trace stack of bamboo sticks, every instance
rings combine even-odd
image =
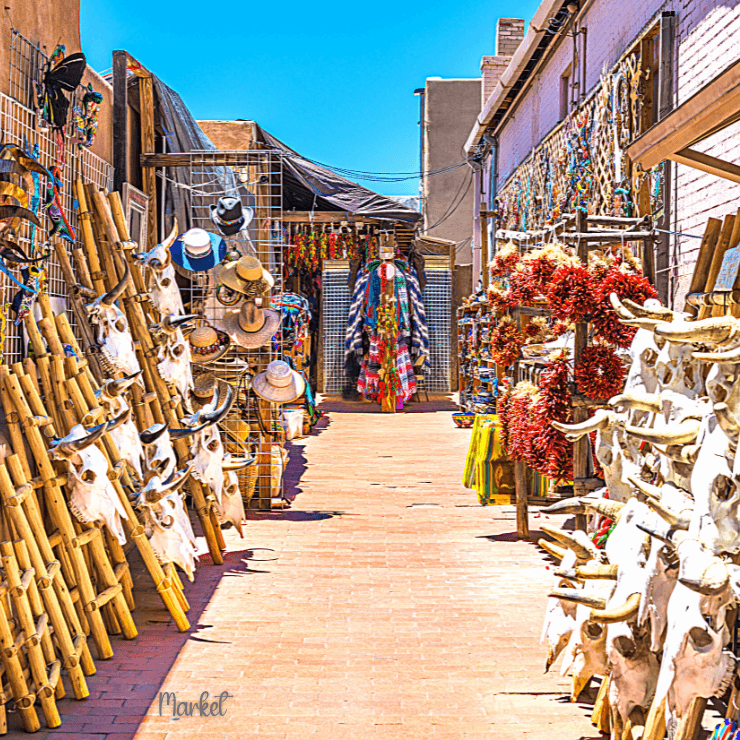
[[[157,370],[157,343],[148,327],[157,322],[135,254],[138,245],[129,238],[118,193],[106,194],[77,181],[76,190],[84,249],[72,248],[70,258],[63,244],[54,247],[69,287],[69,300],[73,322],[65,312],[54,315],[48,295],[37,296],[42,319],[37,321],[31,313],[23,320],[33,356],[9,367],[0,363],[0,404],[4,410],[11,454],[0,461],[0,554],[4,579],[0,585],[0,659],[3,671],[0,686],[0,734],[7,732],[5,703],[13,700],[25,731],[40,729],[39,707],[49,728],[62,724],[55,702],[65,695],[64,672],[76,700],[88,697],[87,678],[96,671],[89,643],[93,643],[97,660],[113,657],[111,635],[136,638],[134,586],[124,549],[102,522],[78,522],[69,509],[68,475],[51,454],[56,441],[79,423],[86,427],[108,421],[96,394],[111,370],[99,353],[84,305],[114,287],[129,268],[133,280],[119,301],[130,325],[145,387],[134,384],[126,392],[139,432],[158,422],[177,428],[184,414],[176,391],[170,389]],[[135,485],[110,433],[106,432],[95,443],[108,461],[108,477],[127,516],[123,525],[129,542],[134,542],[164,604],[179,630],[188,630],[188,603],[174,565],[158,561],[131,500]],[[189,490],[213,563],[222,564],[223,541],[212,494],[199,482],[189,479]],[[191,454],[187,442],[181,438],[173,443],[180,467],[186,467]]]

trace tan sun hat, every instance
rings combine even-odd
[[[266,370],[255,377],[252,384],[252,388],[259,397],[269,402],[279,404],[293,402],[305,393],[305,382],[302,376],[291,368],[285,361],[277,360],[268,364]]]
[[[206,364],[217,361],[228,351],[231,345],[231,340],[227,333],[216,329],[208,324],[197,328],[189,334],[188,339],[191,351],[191,361],[196,364]]]
[[[242,347],[252,349],[260,347],[267,343],[279,328],[281,321],[281,317],[279,313],[270,309],[261,309],[252,301],[245,301],[240,309],[230,311],[224,316],[222,323],[233,340]]]
[[[217,274],[219,281],[236,292],[253,297],[261,295],[270,291],[274,285],[274,279],[268,271],[264,269],[261,262],[255,256],[241,256],[237,261],[229,263],[220,269]]]
[[[205,371],[194,376],[193,395],[203,403],[207,402],[214,395],[216,386],[216,377],[211,371]]]

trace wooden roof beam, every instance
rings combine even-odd
[[[689,148],[685,148],[667,157],[674,161],[722,178],[730,180],[740,184],[740,166],[725,161]]]

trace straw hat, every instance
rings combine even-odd
[[[227,333],[216,329],[208,324],[197,328],[189,334],[188,339],[191,351],[191,361],[196,364],[207,364],[215,361],[221,358],[229,349],[231,344],[231,340]]]
[[[261,309],[252,301],[245,301],[239,310],[228,311],[221,322],[226,330],[235,342],[244,348],[253,349],[260,347],[267,343],[279,328],[281,322],[281,318],[279,313],[270,309]]]
[[[265,371],[257,375],[253,380],[252,387],[255,393],[264,400],[279,404],[293,402],[305,392],[305,381],[299,373],[291,369],[287,362],[278,360],[269,363]]]
[[[216,384],[216,377],[211,371],[206,371],[194,376],[193,394],[201,403],[205,403],[212,398],[215,392]]]
[[[251,297],[261,295],[270,291],[274,285],[274,279],[257,258],[253,256],[245,255],[236,261],[223,266],[217,274],[220,282],[233,290]]]

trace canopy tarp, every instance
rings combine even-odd
[[[420,213],[388,197],[381,195],[350,181],[327,169],[303,157],[279,140],[257,125],[258,140],[269,147],[285,154],[283,169],[283,210],[312,211],[338,211],[374,219],[413,224],[421,219]]]

